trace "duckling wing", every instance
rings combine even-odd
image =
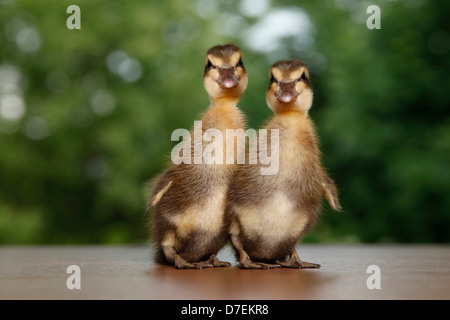
[[[159,176],[155,179],[153,192],[149,199],[147,203],[147,211],[157,205],[157,204],[163,196],[169,189],[173,182],[168,171],[165,172],[165,173]]]
[[[322,181],[322,185],[325,196],[330,205],[333,209],[337,211],[341,211],[343,209],[342,208],[339,202],[338,195],[338,191],[334,182],[329,176],[325,174],[324,180]]]

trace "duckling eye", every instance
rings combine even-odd
[[[236,65],[236,67],[243,67],[243,63],[241,57]]]
[[[210,69],[214,67],[214,66],[209,59],[206,66],[206,69]]]
[[[206,74],[210,69],[215,68],[217,67],[213,65],[210,60],[208,60],[204,70],[204,74]]]
[[[304,71],[301,76],[297,81],[301,81],[308,82],[308,80]]]
[[[278,81],[274,78],[273,74],[271,74],[270,83],[270,84],[276,82]]]

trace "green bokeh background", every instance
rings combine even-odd
[[[233,1],[70,1],[0,0],[0,244],[49,244],[146,243],[149,238],[145,202],[149,192],[148,181],[162,171],[173,146],[170,135],[176,128],[190,128],[209,103],[202,81],[204,54],[212,45],[233,42],[241,47],[249,77],[248,88],[240,103],[251,127],[258,128],[271,114],[265,102],[269,65],[281,59],[300,58],[310,67],[315,96],[310,114],[317,127],[323,153],[323,162],[340,188],[343,213],[333,213],[326,203],[319,224],[304,238],[305,242],[450,242],[450,119],[449,115],[450,99],[450,2],[425,0],[369,1],[346,0],[300,1],[251,0]],[[381,8],[381,30],[368,30],[366,8],[373,3]],[[81,30],[68,30],[66,8],[72,4],[81,7]]]

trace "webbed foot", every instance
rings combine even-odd
[[[280,266],[277,264],[271,264],[259,262],[252,261],[252,260],[248,258],[241,259],[239,267],[245,269],[270,269],[277,268]]]
[[[276,261],[281,267],[286,268],[295,268],[299,269],[312,268],[320,268],[320,265],[318,264],[307,262],[302,261],[299,257],[297,253],[294,249],[288,261]]]

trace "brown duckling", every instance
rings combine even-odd
[[[226,220],[229,227],[232,243],[237,253],[241,268],[270,268],[277,267],[302,268],[317,268],[321,265],[302,261],[299,257],[295,247],[297,242],[316,222],[320,209],[322,199],[324,194],[333,209],[341,211],[337,190],[333,181],[327,174],[321,164],[316,133],[308,112],[312,105],[313,93],[308,70],[304,64],[297,60],[276,62],[270,69],[270,82],[266,97],[268,105],[275,113],[265,127],[268,131],[277,130],[278,136],[260,139],[257,154],[261,151],[261,145],[266,143],[268,152],[279,152],[279,165],[277,174],[262,175],[260,169],[262,164],[247,164],[240,166],[236,170],[227,195]]]
[[[218,163],[206,163],[192,153],[188,156],[193,160],[189,163],[173,164],[155,181],[154,190],[148,201],[148,209],[155,208],[152,221],[153,233],[157,248],[156,260],[160,263],[171,264],[178,268],[224,267],[231,265],[227,262],[218,261],[216,254],[228,240],[227,230],[224,226],[224,214],[226,193],[236,164]],[[212,103],[202,117],[202,134],[209,129],[220,130],[225,137],[227,129],[241,129],[245,126],[243,113],[238,109],[237,104],[246,88],[248,81],[241,50],[233,44],[213,46],[206,54],[204,73],[204,85]],[[200,155],[201,158],[205,151],[205,144],[203,143]],[[189,150],[195,150],[194,139],[189,142],[193,147]],[[221,143],[219,148],[226,148]]]

